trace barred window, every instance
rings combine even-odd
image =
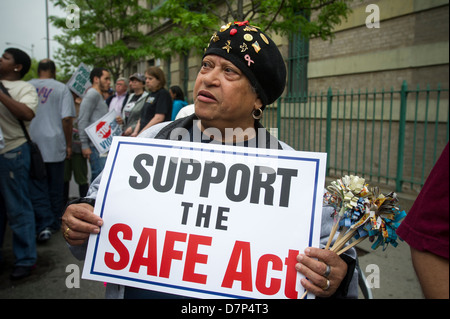
[[[309,40],[299,33],[291,36],[289,44],[288,71],[288,90],[286,98],[293,101],[300,102],[306,102],[308,93],[308,84],[307,71],[309,56]]]

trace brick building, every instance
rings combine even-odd
[[[352,10],[347,20],[336,26],[333,40],[303,39],[297,34],[291,37],[271,36],[284,56],[288,70],[287,86],[281,100],[265,110],[264,125],[297,150],[326,151],[329,155],[330,174],[340,175],[353,172],[380,181],[380,176],[388,184],[397,183],[397,190],[406,180],[419,189],[440,152],[448,141],[449,121],[448,93],[449,81],[449,3],[445,0],[356,0],[351,3]],[[169,85],[180,85],[188,102],[193,102],[192,91],[202,58],[192,52],[184,56],[174,52],[168,59],[156,59],[149,57],[134,64],[125,71],[125,77],[136,72],[144,72],[149,65],[160,66],[165,72]],[[351,119],[357,111],[353,105],[353,112],[350,106],[360,98],[365,100],[364,118]],[[156,30],[142,30],[146,32],[170,32],[170,21],[164,21]],[[327,96],[331,91],[333,95],[331,113],[326,113]],[[311,95],[322,93],[326,96],[318,103],[311,103]],[[407,104],[402,112],[401,88],[413,90],[403,96]],[[352,154],[359,144],[371,148],[361,154]],[[374,92],[363,96],[346,97],[351,91]],[[434,90],[440,85],[443,91],[421,92],[427,85]],[[148,1],[141,1],[143,6],[151,9]],[[366,139],[353,138],[357,132]],[[382,88],[393,93],[380,94]],[[358,130],[363,123],[364,134]],[[429,124],[431,118],[434,122]]]
[[[448,89],[449,67],[449,5],[447,1],[381,0],[354,1],[352,6],[353,12],[349,17],[347,21],[336,28],[335,38],[331,42],[318,39],[311,40],[310,44],[308,72],[308,84],[311,91],[319,91],[329,87],[336,89],[380,88],[400,87],[404,79],[410,84],[424,86],[428,84],[436,86],[438,82]],[[369,4],[375,4],[379,7],[380,19],[379,28],[367,28],[365,19],[371,14],[365,10]]]
[[[404,80],[413,85],[440,84],[448,89],[449,67],[449,3],[444,0],[423,1],[417,0],[364,0],[354,1],[351,5],[353,11],[343,23],[335,28],[335,37],[331,40],[312,39],[304,42],[299,38],[290,39],[272,35],[284,56],[287,64],[301,63],[301,66],[292,66],[290,70],[295,72],[304,90],[315,92],[326,91],[330,86],[334,89],[383,88],[400,87]],[[162,60],[149,57],[145,60],[138,61],[125,71],[125,76],[137,72],[144,72],[149,65],[159,65],[166,73],[170,84],[179,85],[191,93],[200,63],[200,57],[192,54],[182,55],[175,53],[168,59]],[[367,7],[374,4],[379,8],[380,28],[369,28],[365,21],[372,12]],[[156,32],[171,32],[166,20]],[[297,87],[288,87],[286,94],[300,89]],[[141,1],[143,6],[151,9],[149,1]],[[99,46],[104,41],[98,36]],[[155,32],[147,28],[146,32]],[[290,77],[291,83],[296,81]]]

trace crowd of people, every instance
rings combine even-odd
[[[116,122],[123,127],[123,135],[133,137],[154,124],[174,118],[183,106],[187,105],[182,91],[179,86],[172,86],[169,90],[165,89],[166,82],[164,72],[159,67],[149,67],[144,74],[136,73],[127,79],[122,77],[115,80],[115,90],[111,89],[111,75],[107,69],[96,67],[90,72],[90,80],[92,85],[82,98],[70,90],[66,85],[56,80],[56,65],[51,59],[40,60],[37,68],[38,78],[27,82],[22,80],[31,67],[31,59],[25,52],[16,48],[5,49],[0,61],[0,162],[0,270],[3,263],[2,248],[7,223],[12,231],[15,262],[10,279],[20,279],[30,275],[37,262],[36,244],[48,241],[61,227],[62,212],[69,199],[70,182],[73,178],[77,185],[80,197],[84,197],[88,191],[89,185],[102,171],[106,161],[107,154],[99,154],[84,129],[112,110],[116,112]],[[45,178],[30,177],[30,146],[19,121],[23,122],[32,142],[38,145],[45,167]],[[90,165],[91,175],[88,175]]]

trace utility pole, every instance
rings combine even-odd
[[[50,59],[50,44],[49,29],[48,12],[48,0],[45,0],[46,16],[46,32],[47,50],[47,59]]]

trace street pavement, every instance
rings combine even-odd
[[[79,288],[73,287],[74,280],[80,278],[84,262],[77,261],[71,254],[60,231],[54,234],[49,242],[37,245],[38,255],[38,262],[31,276],[22,280],[12,281],[9,278],[12,268],[14,258],[12,252],[11,232],[7,230],[3,249],[4,259],[4,267],[0,274],[0,299],[85,299],[104,298],[105,288],[103,283],[99,282],[80,279]],[[390,246],[384,251],[380,248],[374,251],[370,247],[370,243],[366,240],[358,245],[358,250],[360,267],[367,278],[369,283],[375,286],[371,291],[374,299],[422,299],[423,296],[411,262],[409,247],[405,242],[400,242],[397,248]],[[409,210],[416,195],[399,193],[402,209]],[[76,189],[74,184],[71,189]],[[363,298],[362,293],[359,298]]]

